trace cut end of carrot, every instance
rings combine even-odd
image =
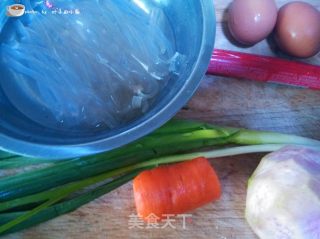
[[[150,170],[145,171],[141,173],[134,179],[133,184],[134,196],[137,213],[145,220],[151,215],[156,215],[159,219],[164,218],[166,214],[181,214],[195,209],[220,198],[221,194],[221,186],[217,174],[206,158],[197,158],[190,161],[169,165],[166,165]]]

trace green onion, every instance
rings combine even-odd
[[[15,156],[4,159],[1,159],[0,162],[0,170],[9,169],[17,169],[22,168],[28,166],[37,165],[41,165],[52,163],[56,163],[56,160],[54,161],[40,159],[30,158],[18,156],[13,157]]]
[[[85,204],[90,202],[117,188],[131,180],[142,170],[138,170],[126,175],[120,177],[108,183],[91,190],[79,196],[59,203],[49,207],[43,210],[38,212],[37,214],[14,226],[10,225],[11,229],[1,226],[0,233],[1,235],[25,229],[54,218],[59,216],[73,211]],[[8,225],[9,222],[17,222],[16,219],[21,217],[28,212],[20,212],[6,213],[0,214],[0,225]]]
[[[19,156],[11,154],[12,153],[8,153],[6,152],[0,151],[0,160],[5,159],[17,157],[19,157]]]
[[[42,169],[37,170],[20,175],[20,174],[5,178],[0,180],[0,201],[8,200],[35,193],[74,181],[93,176],[109,170],[123,167],[128,165],[164,155],[179,153],[186,150],[198,149],[202,147],[225,144],[226,140],[231,134],[220,129],[207,129],[197,123],[189,122],[191,123],[184,122],[185,128],[176,129],[172,125],[176,125],[176,121],[168,124],[162,129],[133,143],[126,146],[106,153],[93,156],[70,160]],[[185,131],[191,127],[193,131],[187,132]],[[161,130],[166,130],[165,135]],[[234,129],[230,132],[234,133]],[[40,177],[42,180],[38,180]]]
[[[266,132],[262,132],[231,128],[226,128],[209,125],[183,121],[172,121],[152,134],[124,147],[98,155],[65,161],[45,168],[0,179],[0,202],[39,192],[64,184],[97,175],[103,172],[127,166],[131,164],[166,155],[174,154],[189,150],[199,149],[210,146],[216,146],[228,144],[263,144],[267,143],[292,144],[315,145],[319,145],[319,142],[301,137],[293,136],[289,136],[282,134]],[[272,134],[274,139],[272,142]]]

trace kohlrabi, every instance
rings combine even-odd
[[[264,157],[249,181],[246,205],[246,218],[251,227],[258,236],[262,239],[320,239],[320,151],[303,147],[289,146]]]

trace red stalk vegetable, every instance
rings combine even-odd
[[[206,158],[201,157],[188,161],[176,164],[161,166],[157,168],[140,173],[133,181],[134,197],[138,215],[145,219],[152,213],[160,218],[163,218],[167,214],[180,214],[202,206],[212,201],[220,198],[221,192],[220,182],[214,170]]]
[[[300,62],[283,59],[275,57],[263,56],[239,52],[224,50],[220,50],[216,49],[212,55],[210,64],[207,73],[210,74],[232,77],[241,78],[265,82],[271,82],[302,87],[316,90],[320,90],[320,66],[316,65],[312,65]]]

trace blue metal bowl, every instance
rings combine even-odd
[[[106,151],[125,145],[151,132],[162,125],[171,118],[186,104],[197,88],[207,69],[213,48],[215,35],[215,20],[213,0],[133,0],[113,1],[120,5],[135,3],[137,8],[145,8],[144,4],[155,4],[162,9],[167,18],[174,36],[176,49],[186,57],[184,71],[169,82],[161,91],[149,109],[141,116],[114,128],[103,128],[91,131],[86,129],[70,127],[69,129],[63,128],[54,128],[44,118],[41,123],[32,120],[20,111],[7,97],[8,92],[19,100],[21,96],[21,105],[25,99],[20,95],[29,93],[21,86],[19,90],[8,87],[11,83],[9,80],[12,76],[8,70],[10,61],[7,60],[5,52],[6,46],[3,38],[10,27],[19,27],[18,23],[14,23],[19,18],[7,17],[6,7],[16,1],[2,0],[0,4],[0,149],[6,151],[27,156],[51,159],[63,159],[88,155]],[[65,3],[69,6],[74,6],[74,2],[80,2],[88,0],[75,1],[71,0],[40,1],[26,0],[21,0],[21,4],[25,4],[30,12],[30,6],[37,8],[41,4],[50,9],[53,3],[61,4]],[[23,15],[25,21],[32,21],[38,17],[29,13]],[[28,109],[36,115],[38,109]],[[18,29],[17,34],[24,35],[23,31]],[[144,37],[144,31],[140,35]],[[14,81],[19,83],[18,78]]]

